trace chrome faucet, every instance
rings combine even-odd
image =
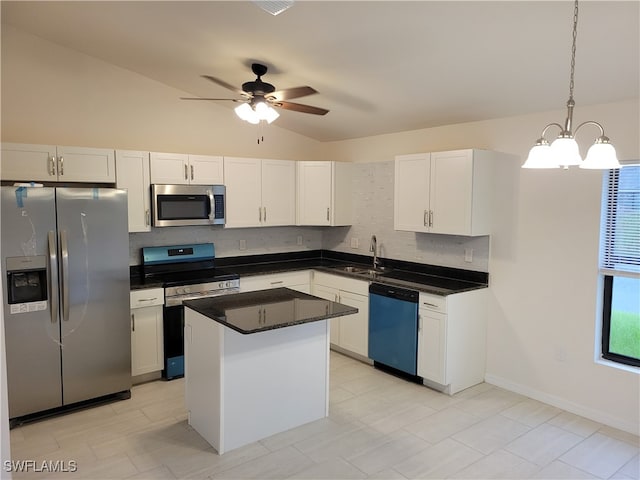
[[[373,268],[374,270],[379,268],[379,260],[377,256],[377,240],[376,235],[372,235],[371,239],[370,248],[370,252],[373,252]]]

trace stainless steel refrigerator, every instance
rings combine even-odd
[[[107,188],[67,188],[1,187],[1,220],[0,245],[4,294],[4,313],[9,413],[11,419],[118,393],[127,393],[131,387],[131,358],[129,284],[129,259],[126,191]]]

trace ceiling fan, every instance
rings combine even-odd
[[[305,86],[295,87],[276,91],[274,85],[262,81],[261,77],[267,73],[267,66],[253,62],[251,66],[252,71],[256,76],[256,80],[243,83],[241,89],[236,88],[224,81],[208,75],[201,76],[243,97],[238,99],[223,98],[189,97],[180,97],[184,100],[231,101],[243,103],[235,109],[239,117],[252,123],[257,123],[261,120],[272,121],[279,116],[276,111],[268,107],[273,107],[305,113],[319,115],[324,115],[330,111],[322,108],[287,101],[291,99],[298,98],[318,93],[313,87]]]

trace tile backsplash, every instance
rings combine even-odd
[[[394,161],[368,163],[354,163],[353,211],[353,225],[349,227],[274,227],[229,229],[208,226],[153,228],[151,232],[130,234],[130,265],[141,264],[140,249],[147,246],[213,242],[216,247],[216,256],[225,257],[323,249],[363,255],[373,255],[369,252],[370,236],[376,234],[380,257],[449,267],[488,272],[489,236],[470,237],[394,231],[393,226],[393,215]],[[471,261],[465,261],[465,253],[471,254]]]
[[[369,250],[371,236],[375,234],[379,250],[378,255],[383,258],[390,258],[420,263],[488,272],[489,252],[489,236],[471,237],[395,231],[393,218],[394,206],[394,161],[354,164],[353,213],[353,226],[327,229],[323,232],[323,248],[336,251],[366,255],[372,255]],[[465,261],[465,251],[471,254],[471,262]]]

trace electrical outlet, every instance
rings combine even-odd
[[[356,237],[352,237],[350,243],[351,248],[358,249],[359,247],[359,239]]]
[[[302,235],[298,235],[296,240],[296,244],[299,246],[302,246],[303,244],[303,237]]]
[[[464,261],[469,263],[473,262],[473,249],[469,248],[466,248],[464,252]]]
[[[244,251],[242,250],[246,250],[247,246],[246,245],[246,240],[242,239],[240,239],[239,242],[239,250]]]

